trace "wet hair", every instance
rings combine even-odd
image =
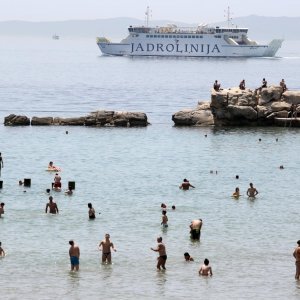
[[[172,209],[175,210],[176,209],[175,205],[172,205]]]
[[[190,257],[190,254],[187,252],[185,252],[184,255],[186,257]]]
[[[252,187],[253,185],[253,183],[248,184]]]
[[[297,243],[300,247],[300,240],[298,240]]]
[[[6,204],[2,202],[1,201],[1,206],[4,206]]]
[[[50,189],[46,189],[46,192],[49,193],[50,193]]]
[[[88,207],[91,208],[92,208],[92,204],[90,203],[88,203]]]
[[[74,245],[74,241],[72,240],[70,240],[69,243],[70,245]]]
[[[51,162],[50,160],[49,164],[53,164],[52,160]]]
[[[235,191],[237,191],[235,192],[239,191],[239,187],[236,187]]]
[[[163,215],[166,215],[167,212],[164,210],[162,212]]]
[[[159,240],[161,242],[162,241],[162,237],[158,237],[157,240]]]
[[[49,200],[52,201],[53,199],[52,195],[51,197],[50,195]]]
[[[165,205],[167,204],[161,203],[161,207],[164,208],[167,206]]]
[[[209,261],[206,257],[204,260],[204,263],[207,267],[209,265]]]
[[[239,175],[236,175],[236,179],[239,179]]]
[[[183,178],[183,182],[187,182],[189,181],[185,178],[184,180]]]

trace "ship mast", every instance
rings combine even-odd
[[[230,8],[228,5],[226,12],[225,10],[227,20],[228,28],[230,28],[232,24],[231,22],[232,20]]]
[[[147,9],[145,13],[146,17],[146,27],[149,27],[150,14],[151,12],[149,6],[147,6]]]

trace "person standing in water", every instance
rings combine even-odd
[[[0,219],[2,215],[3,213],[4,215],[4,209],[5,203],[2,202],[0,205]]]
[[[53,201],[53,197],[51,196],[49,197],[49,201],[46,205],[45,212],[46,213],[48,212],[48,208],[49,208],[49,212],[50,214],[54,214],[59,213],[59,211],[56,203],[54,202]]]
[[[236,187],[235,191],[232,195],[232,197],[235,197],[233,198],[238,199],[240,196],[240,191],[238,187]]]
[[[199,271],[199,275],[206,276],[211,276],[213,275],[211,266],[209,264],[209,260],[207,258],[204,260],[204,264],[201,267]]]
[[[1,169],[4,167],[3,160],[1,153],[0,154],[0,178],[1,176]]]
[[[75,244],[73,240],[71,240],[69,241],[70,249],[69,247],[69,252],[71,267],[71,271],[74,271],[74,268],[77,272],[79,270],[79,266],[80,250],[78,246],[76,245]]]
[[[4,257],[6,255],[4,249],[2,248],[2,244],[0,241],[0,257]]]
[[[95,217],[95,209],[93,208],[91,203],[88,203],[89,212],[88,210],[89,219],[95,219],[96,215]]]
[[[157,269],[160,270],[161,270],[161,266],[165,271],[165,264],[167,259],[166,248],[164,244],[162,242],[162,237],[158,237],[157,240],[157,242],[158,244],[156,249],[152,248],[151,249],[151,250],[159,253],[159,257],[157,259]]]
[[[298,280],[299,280],[300,274],[300,240],[297,241],[297,246],[294,251],[293,254],[294,257],[296,261],[295,262],[296,268],[295,279]]]
[[[163,228],[167,228],[168,226],[167,222],[168,224],[168,218],[166,214],[167,213],[164,209],[162,212],[162,219],[161,226],[162,224]]]
[[[182,184],[178,187],[181,189],[185,190],[189,190],[189,187],[196,188],[191,184],[190,183],[186,178],[184,178]]]
[[[117,251],[114,247],[114,245],[110,240],[110,236],[109,234],[105,234],[105,239],[100,242],[99,244],[99,248],[100,252],[102,249],[102,263],[106,263],[111,264],[111,249],[116,252]]]
[[[199,220],[193,220],[190,225],[190,235],[191,239],[196,240],[200,240],[201,232],[202,227],[203,223],[202,219],[197,219]]]
[[[257,192],[256,188],[253,187],[253,183],[250,183],[250,186],[247,191],[247,196],[250,198],[256,198],[254,197],[258,194],[258,190]]]

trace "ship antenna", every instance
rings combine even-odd
[[[228,5],[227,10],[225,10],[226,15],[225,16],[227,19],[228,28],[230,28],[232,24],[231,20],[232,21],[231,13],[230,8]]]
[[[149,27],[149,23],[150,17],[151,12],[149,6],[147,6],[147,9],[145,13],[146,17],[146,27]]]

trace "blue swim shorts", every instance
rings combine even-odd
[[[71,256],[70,259],[71,265],[79,265],[79,258],[75,256]]]

